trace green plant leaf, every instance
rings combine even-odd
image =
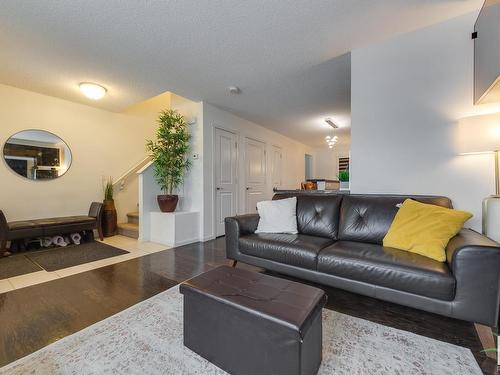
[[[161,189],[168,194],[172,194],[173,190],[181,185],[183,181],[185,173],[190,167],[191,163],[188,157],[190,150],[190,135],[188,131],[188,126],[183,116],[176,111],[171,109],[160,112],[157,122],[159,126],[156,133],[156,141],[151,140],[147,140],[146,147],[150,154],[154,163],[154,176]]]
[[[104,200],[113,200],[114,189],[113,188],[113,178],[111,177],[104,177],[103,175],[102,180],[102,184],[103,190]]]
[[[349,181],[349,170],[342,170],[341,172],[340,170],[337,176],[340,182],[345,182]]]
[[[482,352],[498,352],[498,349],[494,348],[490,348],[486,349],[480,351]]]

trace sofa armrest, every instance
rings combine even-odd
[[[260,216],[257,214],[249,214],[232,217],[225,218],[226,251],[226,258],[231,259],[237,260],[236,257],[240,254],[239,247],[239,237],[243,235],[254,233],[257,228]]]
[[[479,256],[483,257],[488,256],[500,260],[500,244],[477,232],[471,229],[462,229],[458,234],[449,241],[446,250],[447,261],[453,272],[462,260],[466,258],[472,259]]]
[[[456,306],[463,310],[466,314],[461,318],[495,327],[499,325],[500,296],[500,244],[470,229],[462,229],[459,234],[450,240],[446,250],[448,264],[456,280],[456,289],[455,302]]]

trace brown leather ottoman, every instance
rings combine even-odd
[[[322,360],[322,327],[321,312],[327,297],[321,289],[270,276],[225,266],[221,266],[185,282],[180,285],[180,290],[184,297],[184,345],[224,370],[232,374],[316,374]]]

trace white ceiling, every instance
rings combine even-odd
[[[322,120],[327,115],[344,127],[350,127],[350,64],[349,51],[396,34],[406,32],[480,9],[483,0],[216,0],[151,1],[147,0],[77,0],[55,1],[1,0],[0,5],[0,82],[118,112],[133,104],[168,90],[195,100],[203,100],[311,145],[324,145],[323,136],[329,133]],[[101,102],[91,102],[79,93],[77,84],[82,81],[96,82],[108,88],[108,94]],[[226,88],[233,84],[242,89],[240,95],[229,95]]]

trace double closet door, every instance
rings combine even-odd
[[[215,141],[214,160],[215,166],[214,170],[215,198],[215,226],[216,236],[224,235],[225,231],[224,224],[224,218],[237,215],[238,191],[238,136],[231,132],[216,128],[215,131]]]
[[[245,138],[245,150],[244,154],[245,176],[245,203],[246,213],[253,213],[257,212],[257,202],[267,199],[266,198],[266,144],[262,142],[249,138]]]
[[[239,135],[227,130],[216,128],[214,136],[214,155],[215,209],[216,235],[220,236],[225,234],[224,218],[242,213],[256,213],[257,202],[269,199],[267,177],[267,158],[266,143],[247,137],[243,138],[243,150],[239,146]],[[272,145],[271,166],[269,188],[281,188],[282,180],[282,152],[280,147]],[[239,202],[242,207],[238,210]]]

